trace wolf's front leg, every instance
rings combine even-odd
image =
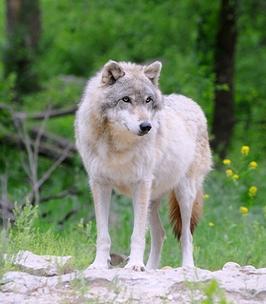
[[[133,270],[140,271],[144,271],[145,269],[144,265],[143,260],[145,245],[145,236],[147,217],[148,208],[150,197],[151,185],[151,181],[142,181],[135,185],[135,188],[133,192],[134,219],[134,225],[133,232],[131,238],[131,250],[129,258],[129,261],[125,267]]]
[[[108,222],[110,205],[112,188],[110,185],[102,184],[92,181],[91,184],[91,188],[93,196],[95,211],[97,231],[97,239],[96,256],[94,261],[89,267],[89,269],[107,269],[110,259],[110,251],[111,241],[108,229]]]

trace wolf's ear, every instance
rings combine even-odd
[[[102,83],[108,85],[110,85],[116,82],[118,78],[119,78],[125,75],[125,73],[117,62],[110,60],[104,66],[102,72]]]
[[[158,85],[159,77],[160,77],[160,73],[162,66],[161,62],[160,61],[156,61],[151,64],[147,66],[144,67],[144,73],[148,79],[149,78],[152,82],[153,84]]]

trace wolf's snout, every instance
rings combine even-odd
[[[152,127],[151,123],[147,122],[142,122],[139,126],[141,131],[139,135],[143,135],[148,133]]]

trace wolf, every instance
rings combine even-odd
[[[170,220],[172,224],[174,233],[181,243],[182,255],[182,266],[194,267],[193,254],[192,234],[199,219],[202,210],[203,184],[204,178],[210,170],[212,165],[206,119],[199,105],[187,97],[175,94],[163,95],[159,88],[159,80],[162,64],[158,61],[145,65],[110,60],[103,67],[87,84],[76,114],[75,125],[76,145],[89,178],[89,182],[94,202],[97,229],[96,256],[94,261],[88,268],[93,269],[105,269],[109,267],[111,242],[108,230],[108,223],[111,195],[113,189],[131,198],[133,202],[134,220],[130,254],[125,268],[140,271],[145,271],[144,261],[145,237],[146,226],[149,221],[151,237],[151,247],[149,257],[146,265],[146,269],[156,269],[159,265],[161,251],[165,235],[158,213],[161,199],[167,193],[170,197]]]

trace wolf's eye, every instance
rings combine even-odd
[[[149,97],[146,99],[146,103],[149,103],[153,101],[153,98],[151,97]]]
[[[123,101],[127,103],[131,102],[130,101],[130,98],[127,96],[126,96],[122,98]]]

